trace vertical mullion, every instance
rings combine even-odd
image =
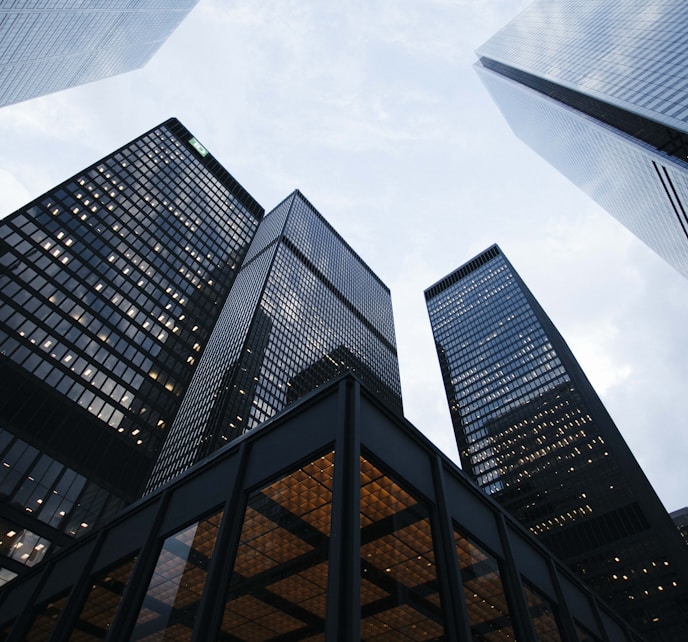
[[[336,429],[331,531],[329,546],[328,587],[326,614],[325,637],[329,642],[348,642],[359,639],[360,633],[360,420],[360,387],[358,382],[348,377],[339,383],[338,406],[338,421]]]
[[[221,622],[226,602],[221,596],[226,596],[243,526],[243,516],[242,507],[245,475],[251,452],[248,441],[240,443],[238,464],[233,469],[233,479],[228,480],[229,496],[224,506],[223,516],[210,564],[194,630],[192,636],[192,642],[202,642],[216,638]]]
[[[439,531],[438,535],[435,539],[438,556],[438,570],[440,583],[443,589],[445,598],[442,602],[448,632],[447,639],[451,641],[456,640],[470,640],[471,636],[467,610],[464,597],[463,586],[455,544],[453,523],[448,511],[446,499],[446,490],[443,460],[441,454],[436,454],[433,460],[432,471],[436,500]]]
[[[107,642],[122,642],[129,641],[132,630],[138,616],[140,608],[149,584],[150,578],[157,562],[160,545],[160,537],[159,533],[169,502],[171,494],[169,489],[162,492],[159,500],[156,514],[145,542],[139,554],[139,559],[132,571],[130,578],[123,593],[121,602],[111,628],[106,637]]]
[[[533,626],[527,602],[525,596],[523,584],[511,546],[508,529],[504,515],[500,511],[497,515],[497,524],[504,553],[505,569],[505,588],[507,592],[507,601],[511,608],[517,639],[532,640],[537,639]]]

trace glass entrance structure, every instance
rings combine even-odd
[[[471,482],[413,426],[381,403],[350,373],[313,392],[128,509],[107,526],[82,538],[74,547],[46,561],[0,591],[0,638],[8,640],[233,640],[237,641],[300,640],[368,640],[613,641],[636,642],[641,640],[523,528]]]

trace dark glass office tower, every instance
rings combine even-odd
[[[688,628],[688,549],[569,348],[496,244],[429,288],[425,294],[463,470],[545,544],[621,614],[653,640],[680,640]]]
[[[178,26],[199,0],[102,0],[86,2],[82,0],[13,0],[0,4],[0,107],[143,67]]]
[[[611,0],[603,3],[583,0],[538,0],[478,49],[475,69],[517,136],[582,189],[685,277],[688,273],[688,4],[682,0]]]
[[[0,390],[0,577],[7,578],[40,560],[52,543],[61,546],[122,506],[139,496],[261,217],[263,210],[180,122],[173,119],[160,125],[31,202],[0,222]]]
[[[263,219],[218,321],[149,483],[148,491],[171,479],[225,444],[269,418],[296,399],[344,371],[354,371],[394,412],[403,413],[390,291],[298,190],[294,192]]]

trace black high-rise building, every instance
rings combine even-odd
[[[264,210],[177,120],[171,119],[129,143],[4,219],[0,224],[0,390],[0,579],[5,581],[42,558],[51,546],[62,546],[140,495]]]
[[[374,392],[398,414],[403,413],[390,291],[300,192],[295,191],[264,217],[230,293],[148,484],[148,490],[152,490],[206,457],[215,450],[276,414],[292,401],[344,371],[355,371]]]
[[[582,579],[652,640],[681,640],[688,628],[688,552],[677,530],[563,338],[496,244],[426,290],[425,295],[462,465],[465,472],[579,574]]]

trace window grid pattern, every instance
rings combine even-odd
[[[88,529],[114,515],[124,507],[124,501],[78,473],[23,441],[4,431],[0,431],[0,497],[26,514],[30,515],[48,528],[41,528],[42,536],[8,519],[0,518],[0,554],[28,566],[33,566],[44,558],[59,531],[75,538],[83,535]]]
[[[425,293],[463,470],[554,552],[569,563],[593,590],[606,597],[635,626],[648,626],[675,611],[680,613],[683,587],[679,579],[681,566],[686,561],[671,544],[675,529],[662,531],[653,527],[651,516],[664,509],[647,501],[639,467],[634,475],[628,464],[637,465],[560,335],[497,246],[491,247],[489,261],[473,260],[474,267],[457,280],[447,277]]]
[[[502,111],[514,133],[565,176],[603,207],[631,232],[682,274],[688,277],[688,162],[681,162],[618,130],[555,100],[480,66],[475,66],[481,79]]]
[[[156,453],[212,327],[206,320],[216,314],[217,301],[225,296],[258,223],[219,181],[205,170],[180,141],[163,128],[150,133],[4,221],[1,229],[3,273],[0,348],[5,356],[75,402],[136,445]]]
[[[0,470],[5,497],[45,524],[74,536],[138,495],[165,438],[218,315],[262,215],[262,210],[212,157],[202,157],[189,143],[191,135],[173,119],[149,132],[4,219],[0,224],[0,367],[3,379],[17,392],[0,401],[0,411],[9,428],[46,453],[41,457],[8,455],[7,468]],[[12,524],[7,531],[47,532]],[[44,536],[33,545],[45,546]],[[10,448],[19,448],[20,438]]]
[[[195,5],[198,0],[181,0],[173,5],[157,0],[135,0],[124,3],[119,0],[110,0],[86,5],[80,0],[10,0],[3,2],[0,12],[0,105],[6,105],[135,69],[143,67]]]
[[[591,3],[574,0],[553,3],[546,0],[537,0],[479,49],[479,55],[488,57],[607,101],[687,132],[688,116],[688,71],[685,62],[688,51],[688,7],[681,0],[627,0],[611,3]]]
[[[390,292],[300,193],[296,192],[264,218],[223,310],[151,478],[148,489],[152,490],[231,440],[250,430],[320,385],[346,371],[355,371],[363,381],[397,412],[401,413],[401,394]]]

